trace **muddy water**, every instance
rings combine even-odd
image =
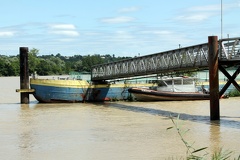
[[[19,88],[19,77],[11,77],[9,78],[0,78],[0,85],[1,89],[0,98],[0,151],[1,159],[15,160],[18,159],[22,160],[31,159],[37,160],[48,159],[57,159],[61,160],[70,159],[95,159],[99,160],[114,159],[155,159],[165,159],[172,158],[179,159],[185,156],[187,150],[180,138],[175,129],[165,130],[173,125],[169,117],[170,115],[175,116],[180,115],[179,125],[182,130],[190,129],[184,136],[185,140],[193,145],[195,149],[203,147],[208,147],[206,152],[210,154],[220,148],[234,152],[233,158],[240,154],[240,104],[239,106],[240,98],[235,98],[223,99],[220,101],[221,109],[221,121],[209,122],[209,101],[164,102],[114,102],[98,103],[38,104],[34,98],[30,96],[31,103],[28,105],[20,105],[20,95],[14,91]],[[200,153],[205,155],[205,152]]]

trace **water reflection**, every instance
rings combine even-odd
[[[24,159],[31,159],[30,154],[31,156],[32,150],[32,149],[34,146],[34,125],[36,125],[34,119],[33,115],[30,109],[29,108],[29,104],[21,104],[21,110],[19,114],[19,119],[20,123],[19,128],[19,146],[21,157]]]
[[[19,77],[17,78],[4,78],[5,83],[1,83],[2,92],[0,98],[0,139],[1,143],[0,150],[1,159],[96,159],[102,160],[109,159],[167,159],[171,157],[178,159],[185,156],[186,150],[175,130],[165,130],[172,125],[169,116],[176,116],[180,113],[180,120],[184,123],[183,127],[190,130],[186,136],[187,140],[196,144],[201,147],[208,147],[210,153],[219,148],[223,147],[239,154],[240,129],[239,98],[233,98],[225,99],[220,101],[221,121],[210,121],[209,105],[209,101],[169,102],[150,102],[152,103],[131,102],[82,103],[46,104],[40,104],[30,95],[31,100],[30,104],[19,104],[20,98],[19,93],[15,93],[15,89],[19,88]]]
[[[180,115],[179,118],[180,120],[189,121],[195,122],[202,123],[220,127],[220,125],[225,127],[234,128],[240,129],[240,121],[230,120],[229,119],[234,117],[224,116],[220,118],[225,118],[218,121],[210,121],[210,117],[208,116],[200,115],[196,115],[176,112],[158,109],[146,107],[139,106],[135,106],[115,103],[113,103],[112,102],[111,107],[116,108],[121,110],[125,110],[133,112],[137,112],[144,113],[152,115],[166,117],[164,118],[169,118],[170,116],[174,117],[178,117],[178,115]],[[236,118],[240,118],[240,117],[235,117]],[[168,109],[171,110],[171,108]]]
[[[210,130],[209,129],[210,134],[209,141],[211,142],[209,148],[210,146],[211,153],[215,153],[217,151],[222,147],[221,144],[222,144],[221,141],[221,135],[220,128],[221,124],[219,120],[215,120],[217,121],[211,121],[210,124],[210,128],[209,126]]]
[[[238,148],[237,142],[232,142],[240,140],[239,138],[234,140],[228,139],[229,135],[239,137],[240,122],[238,120],[239,116],[230,116],[226,114],[222,116],[220,121],[211,121],[206,111],[206,108],[198,107],[204,102],[165,102],[145,103],[135,102],[131,103],[127,102],[106,102],[104,103],[68,103],[46,104],[22,104],[18,114],[19,128],[17,133],[18,137],[18,147],[20,155],[22,159],[31,159],[38,158],[42,153],[48,156],[47,158],[52,158],[55,154],[59,156],[53,158],[63,159],[69,158],[69,155],[77,155],[79,159],[98,158],[92,155],[99,155],[98,159],[106,159],[106,157],[113,157],[117,155],[126,158],[125,154],[130,154],[134,153],[133,157],[137,159],[143,157],[149,159],[149,157],[168,158],[174,153],[179,158],[183,156],[186,151],[175,131],[167,133],[166,129],[171,123],[169,116],[171,115],[176,117],[180,113],[180,120],[185,122],[187,128],[193,130],[188,134],[187,139],[191,142],[195,142],[201,147],[207,146],[211,153],[227,144],[227,149],[233,144],[233,149]],[[187,106],[192,105],[192,107]]]

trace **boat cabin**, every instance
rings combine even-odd
[[[178,92],[197,92],[198,90],[195,83],[196,79],[197,78],[191,77],[162,77],[161,79],[155,80],[158,86],[150,88],[157,91],[161,91]]]

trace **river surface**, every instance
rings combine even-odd
[[[187,149],[182,141],[175,128],[168,130],[173,124],[169,117],[171,115],[175,117],[180,114],[179,120],[175,120],[180,126],[180,130],[190,130],[182,137],[196,149],[204,147],[208,147],[204,152],[198,153],[202,155],[209,152],[209,156],[219,149],[233,151],[233,158],[236,158],[240,153],[240,98],[221,99],[220,106],[221,120],[212,122],[209,119],[209,101],[187,101],[179,102],[175,101],[169,102],[116,102],[94,103],[78,103],[40,104],[35,100],[33,96],[30,96],[30,104],[20,104],[20,93],[16,93],[15,90],[20,88],[19,77],[0,77],[0,149],[0,153],[1,159],[14,160],[50,160],[54,159],[63,160],[69,159],[74,160],[124,160],[128,159],[141,160],[178,159],[185,157]]]

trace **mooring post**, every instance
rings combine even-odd
[[[219,83],[218,64],[218,50],[218,37],[216,36],[209,36],[208,39],[208,44],[209,50],[208,54],[209,70],[209,78],[210,96],[210,120],[218,120],[220,119],[219,100]]]
[[[20,47],[20,89],[29,89],[29,76],[28,59],[28,48],[26,47]],[[25,92],[22,92],[21,95],[21,103],[24,104],[28,104],[29,102],[29,93]]]

